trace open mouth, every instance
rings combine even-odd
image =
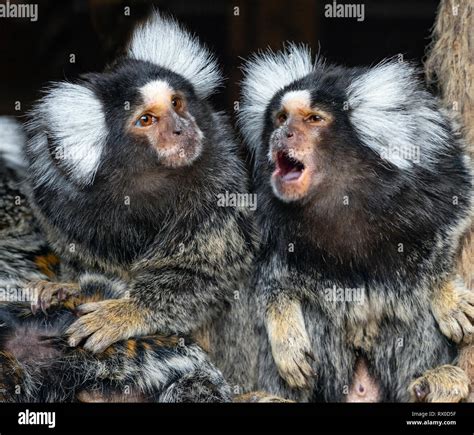
[[[299,180],[303,173],[305,169],[305,165],[300,161],[289,155],[288,151],[280,151],[277,153],[276,164],[276,173],[283,181],[288,182],[295,181]]]

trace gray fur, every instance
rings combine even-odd
[[[46,316],[40,313],[33,317],[29,306],[35,296],[31,285],[34,281],[51,279],[38,268],[37,258],[51,253],[51,249],[39,228],[26,196],[23,173],[6,168],[6,162],[0,159],[0,293],[3,299],[0,303],[0,402],[21,403],[70,402],[78,400],[78,394],[85,392],[97,395],[101,401],[130,400],[161,402],[226,402],[232,399],[232,391],[220,372],[210,361],[208,356],[197,344],[183,338],[177,346],[164,346],[155,341],[155,336],[134,340],[137,351],[134,356],[129,353],[126,343],[122,342],[114,345],[111,353],[106,355],[94,355],[81,349],[69,348],[63,340],[64,330],[76,319],[75,315],[67,310],[55,308]],[[77,278],[83,295],[100,295],[104,299],[124,298],[127,287],[123,281],[102,274],[82,273]],[[21,141],[15,145],[21,148]]]

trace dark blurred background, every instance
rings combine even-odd
[[[353,3],[364,4],[365,20],[360,22],[355,18],[325,18],[325,4],[333,4],[332,0],[73,0],[33,0],[15,1],[10,3],[36,3],[39,8],[38,22],[32,22],[26,18],[0,18],[0,114],[22,115],[39,95],[39,91],[47,82],[62,79],[72,80],[82,73],[100,70],[120,52],[136,22],[144,19],[154,6],[175,16],[207,43],[219,56],[228,80],[226,88],[215,99],[215,105],[220,109],[232,110],[233,102],[238,99],[238,83],[241,77],[239,67],[240,61],[254,51],[269,46],[278,50],[286,40],[306,42],[331,60],[348,65],[358,65],[375,63],[388,56],[403,54],[406,59],[422,61],[436,13],[438,0],[409,0],[337,1],[338,4]],[[70,62],[70,54],[75,55],[75,63]],[[130,15],[125,14],[126,7],[130,7]]]

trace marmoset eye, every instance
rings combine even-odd
[[[183,106],[183,100],[182,98],[178,96],[174,96],[171,101],[172,105],[175,109],[180,110]]]
[[[157,122],[157,118],[152,115],[148,114],[144,114],[136,121],[135,125],[139,127],[147,127],[152,125],[152,124]]]
[[[324,119],[323,117],[317,114],[311,114],[307,119],[307,121],[314,123],[317,123],[323,121]]]
[[[277,116],[277,120],[280,124],[284,124],[288,119],[288,116],[286,112],[280,112]]]

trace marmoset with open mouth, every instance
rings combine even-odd
[[[436,98],[425,90],[414,67],[407,62],[387,60],[373,67],[348,68],[313,59],[307,47],[290,44],[286,50],[278,53],[267,51],[254,56],[244,65],[243,98],[239,115],[240,127],[255,158],[253,181],[259,200],[257,220],[262,239],[256,273],[256,285],[260,303],[261,339],[259,386],[271,393],[301,401],[456,401],[465,399],[469,391],[469,377],[455,364],[457,351],[454,342],[469,342],[472,338],[474,311],[473,296],[455,274],[455,263],[461,237],[468,228],[472,204],[472,177],[463,142]],[[364,297],[362,302],[338,298],[331,289],[360,289]]]

